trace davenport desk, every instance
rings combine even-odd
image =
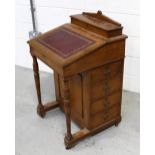
[[[121,120],[121,103],[122,93],[123,71],[125,52],[125,41],[127,36],[122,34],[122,28],[121,24],[103,15],[101,11],[96,12],[98,13],[88,13],[84,12],[81,14],[71,16],[71,23],[65,24],[48,32],[43,34],[28,41],[30,48],[30,52],[33,59],[33,67],[36,89],[37,90],[38,102],[37,112],[41,117],[45,116],[46,112],[55,108],[58,107],[65,113],[67,132],[64,140],[66,148],[68,149],[72,147],[80,140],[90,135],[92,135],[112,125],[117,125]],[[37,59],[39,59],[54,70],[54,76],[56,97],[56,101],[45,104],[42,103],[40,86],[39,71]],[[71,119],[82,129],[73,135],[71,132]]]

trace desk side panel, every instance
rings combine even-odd
[[[70,95],[71,111],[71,119],[78,124],[78,126],[82,128],[85,127],[84,117],[83,98],[83,79],[81,75],[79,74],[77,74],[73,76],[69,78],[68,77],[69,83],[69,91]],[[60,89],[59,92],[59,98],[60,108],[64,113],[64,104],[63,100],[64,96],[64,78],[62,76],[58,75],[59,77],[59,81],[56,81],[54,82],[58,82],[59,88]]]

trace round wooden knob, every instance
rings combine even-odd
[[[100,10],[98,10],[97,14],[100,15],[102,15],[102,11]]]

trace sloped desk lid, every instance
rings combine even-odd
[[[84,49],[94,43],[96,42],[92,40],[75,32],[63,27],[62,27],[54,31],[53,31],[42,37],[38,39],[37,40],[43,45],[50,49],[57,54],[65,58],[66,58],[75,53],[83,49]]]
[[[50,59],[50,60],[55,62],[63,66],[64,66],[77,60],[78,59],[100,47],[106,43],[106,39],[103,37],[95,33],[91,32],[76,25],[72,24],[64,24],[64,25],[49,31],[39,36],[28,41],[28,42],[30,46],[33,50],[40,51],[47,54],[47,52]]]

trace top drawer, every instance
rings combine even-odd
[[[104,79],[109,78],[111,79],[117,75],[117,74],[122,73],[123,68],[121,67],[123,67],[123,63],[122,61],[118,61],[118,62],[107,64],[103,66],[98,68],[91,71],[91,79],[93,83],[96,83],[102,80],[106,80]]]

